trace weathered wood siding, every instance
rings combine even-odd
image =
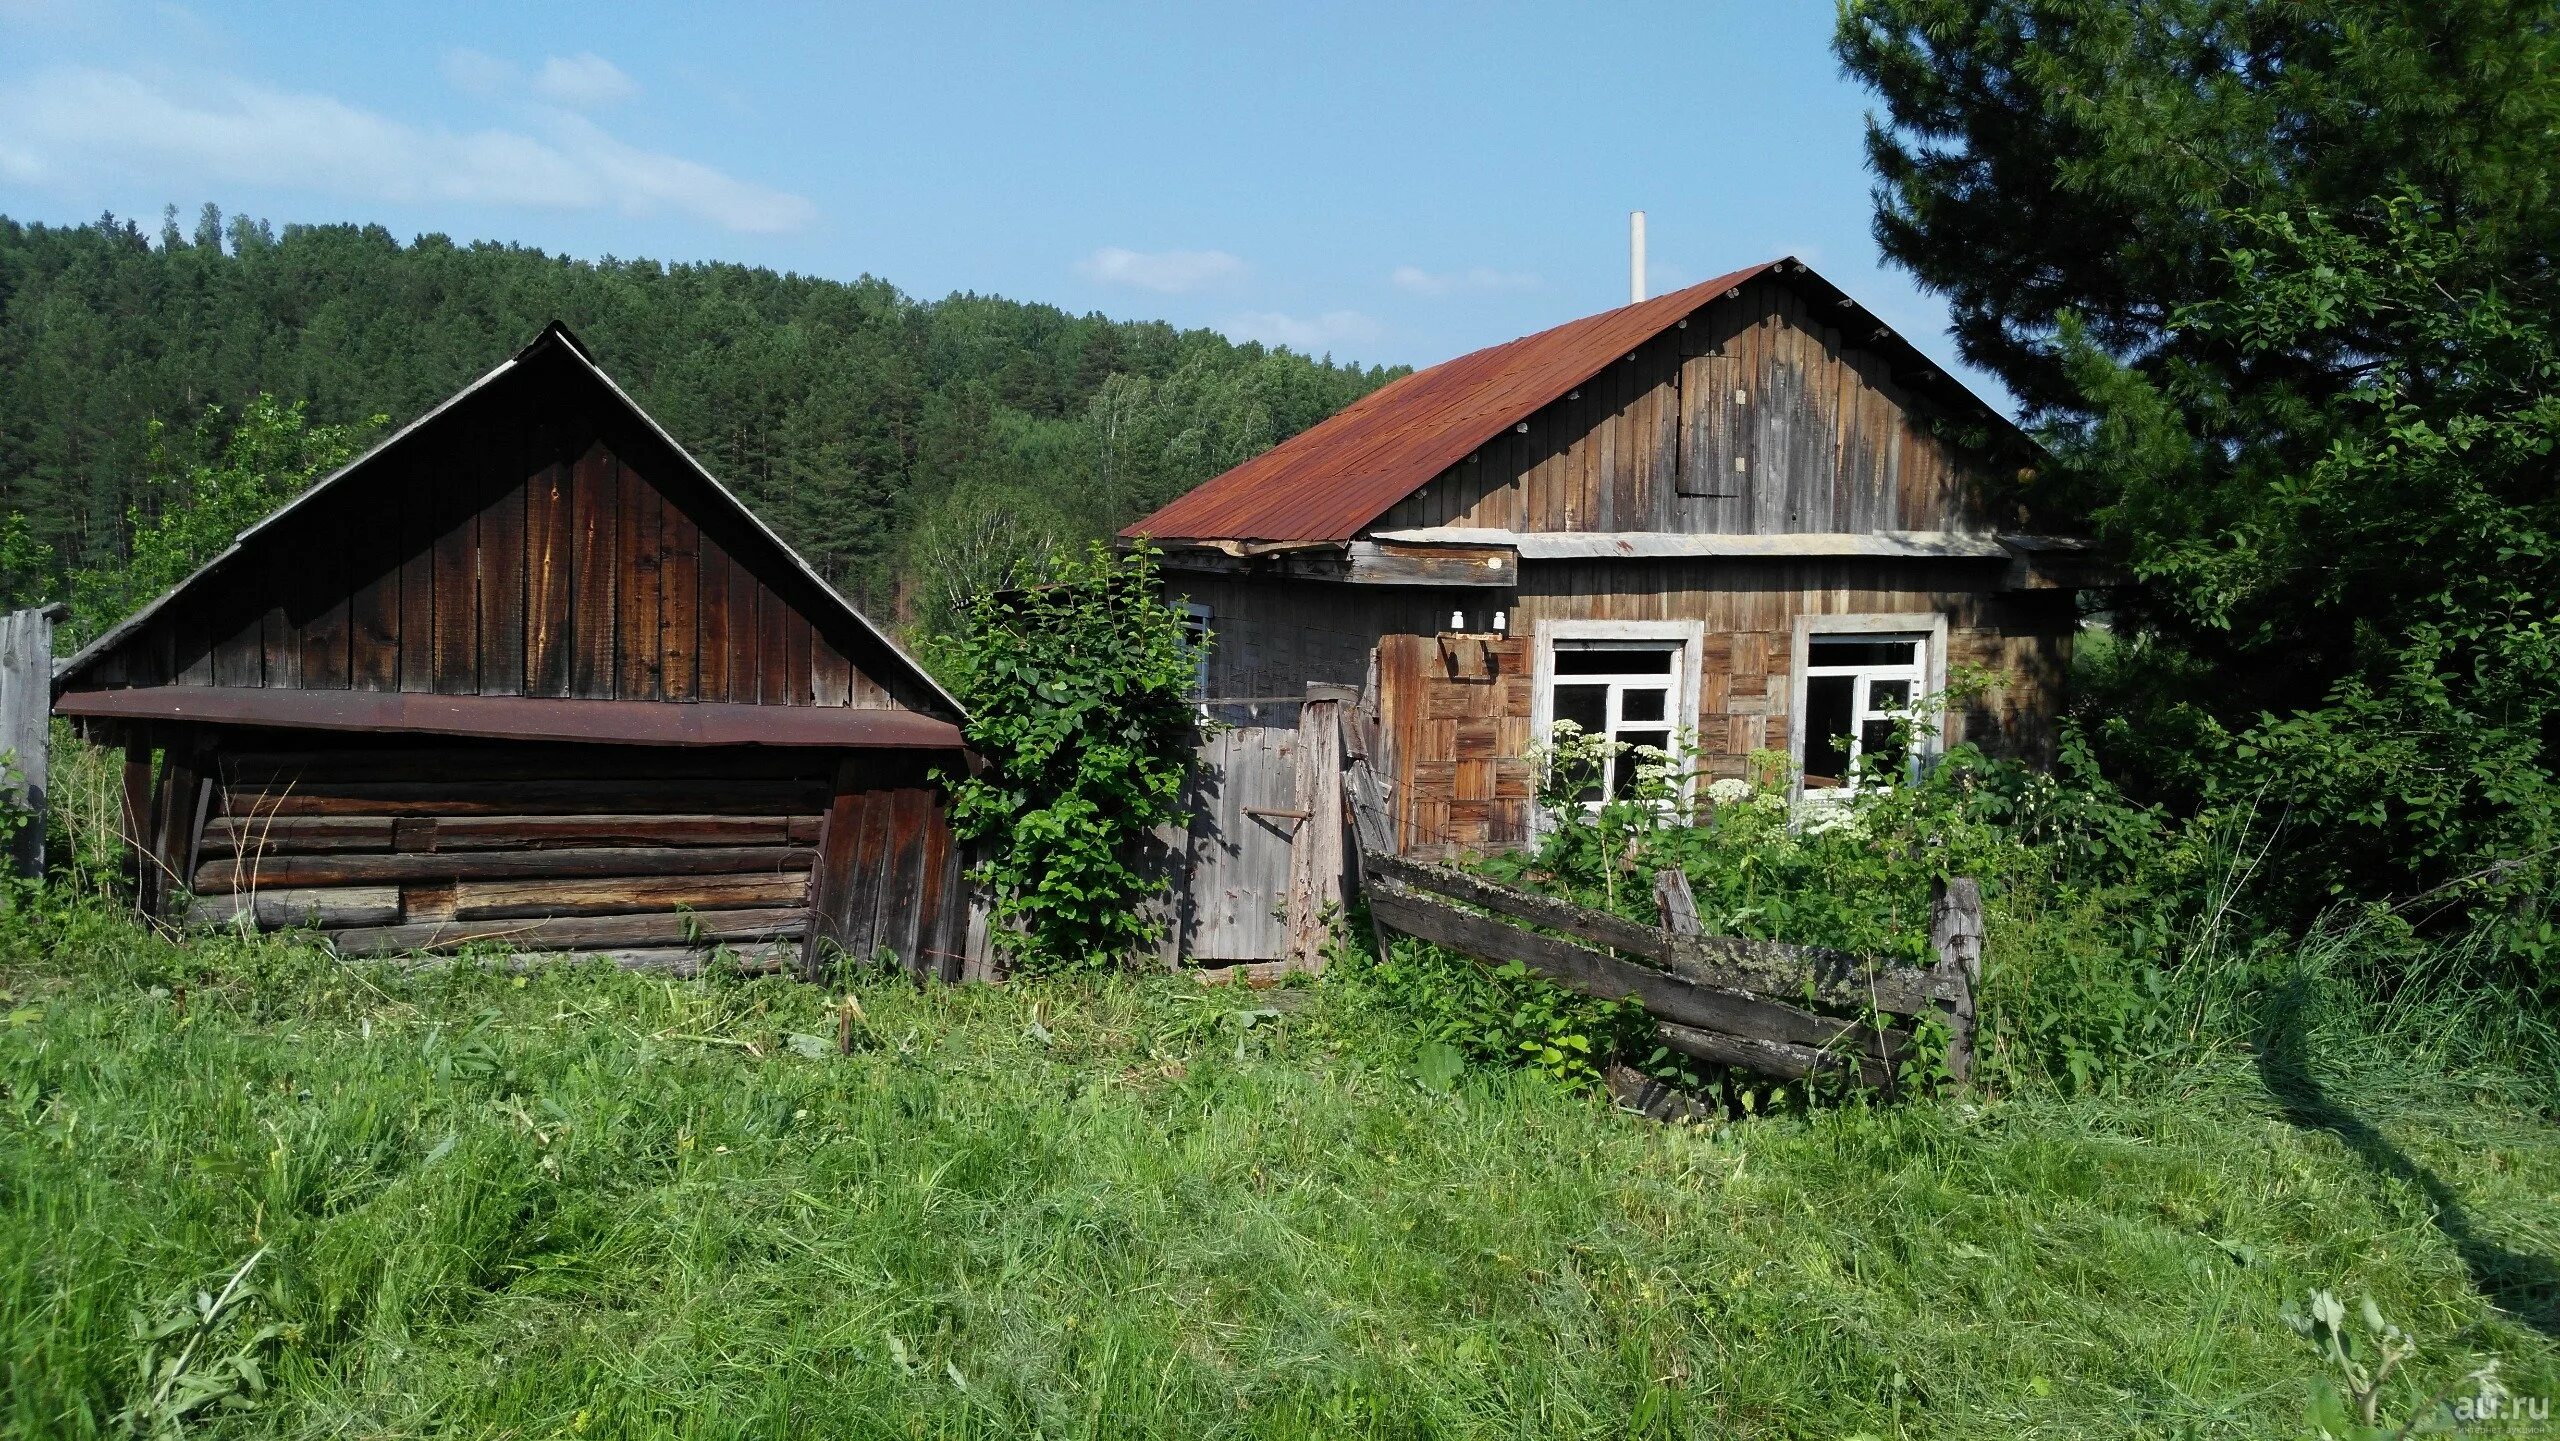
[[[1382,718],[1396,767],[1398,822],[1404,845],[1428,855],[1497,848],[1528,839],[1535,783],[1526,757],[1533,742],[1532,642],[1540,626],[1559,620],[1695,620],[1705,629],[1697,714],[1691,719],[1710,775],[1743,775],[1752,752],[1786,747],[1793,689],[1789,666],[1798,615],[1877,614],[1949,617],[1948,662],[1998,671],[2008,683],[1946,720],[1946,743],[1975,742],[1996,753],[2048,759],[2077,617],[2069,591],[2002,592],[2000,565],[1936,561],[1827,560],[1795,563],[1729,561],[1537,563],[1525,567],[1508,640],[1409,633],[1385,638],[1378,652]]]
[[[960,849],[949,827],[946,798],[919,762],[860,756],[846,759],[837,770],[811,902],[810,974],[817,979],[832,959],[861,963],[886,959],[917,974],[949,981],[985,979],[989,973],[967,955],[968,899]]]
[[[1641,347],[1399,503],[1372,529],[1459,526],[1531,531],[1659,531],[1689,533],[1986,531],[1998,528],[1997,477],[1938,433],[1929,407],[1894,382],[1880,359],[1857,344],[1876,324],[1862,309],[1820,316],[1788,286],[1761,278]]]
[[[904,688],[873,637],[812,622],[831,610],[783,551],[701,484],[659,439],[578,377],[552,367],[509,375],[253,536],[185,605],[173,607],[96,664],[84,683],[423,692],[438,694],[934,709]]]
[[[840,760],[820,752],[343,741],[274,732],[194,736],[167,751],[149,821],[157,868],[194,894],[187,916],[200,923],[248,918],[262,929],[315,926],[350,954],[447,949],[482,941],[542,952],[776,946],[819,963],[836,954],[805,944],[813,935],[864,961],[886,952],[905,967],[957,980],[966,905],[941,801],[916,758],[882,754]]]
[[[1212,633],[1207,694],[1211,698],[1269,698],[1278,704],[1266,717],[1221,712],[1218,718],[1234,724],[1296,725],[1298,701],[1311,681],[1360,687],[1381,635],[1438,629],[1455,609],[1484,609],[1486,592],[1340,585],[1311,581],[1232,578],[1172,572],[1165,577],[1169,595],[1209,606]]]

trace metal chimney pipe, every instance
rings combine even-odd
[[[1630,303],[1642,303],[1646,298],[1646,213],[1639,210],[1630,213]]]

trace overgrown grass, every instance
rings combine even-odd
[[[2206,1044],[2114,1094],[1812,1111],[1703,1131],[1655,1127],[1529,1072],[1470,1072],[1444,1093],[1414,1081],[1411,1036],[1350,983],[1262,995],[1161,978],[964,989],[646,980],[605,970],[352,967],[283,941],[160,941],[94,908],[0,928],[0,1424],[23,1437],[96,1434],[137,1396],[132,1314],[159,1319],[260,1252],[261,1297],[215,1328],[188,1365],[211,1369],[267,1323],[253,1405],[204,1415],[218,1434],[1066,1436],[2259,1436],[2296,1433],[2314,1362],[2277,1310],[2315,1285],[2366,1294],[2428,1343],[2395,1403],[2499,1355],[2517,1392],[2560,1392],[2560,1301],[2546,1288],[2560,1243],[2560,1144],[2550,1079],[2442,1064],[2419,1018],[2382,1033],[2308,977],[2281,1055]],[[834,1052],[843,994],[859,1003],[852,1055]]]

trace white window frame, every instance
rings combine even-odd
[[[1915,706],[1944,693],[1949,619],[1942,611],[1893,614],[1805,614],[1795,618],[1791,647],[1787,747],[1794,797],[1798,803],[1841,803],[1859,793],[1851,776],[1848,784],[1828,789],[1806,789],[1802,773],[1805,735],[1810,646],[1812,639],[1854,636],[1911,636],[1922,642]],[[1942,740],[1938,733],[1916,736],[1911,760],[1919,764],[1938,753]]]
[[[1669,709],[1662,728],[1671,732],[1675,743],[1684,731],[1693,736],[1699,726],[1701,673],[1705,631],[1702,621],[1545,620],[1536,624],[1532,649],[1532,743],[1544,745],[1550,741],[1554,716],[1553,693],[1557,678],[1554,659],[1557,642],[1628,641],[1676,644],[1679,653]],[[1682,799],[1690,799],[1695,785],[1694,774],[1681,777]],[[1544,826],[1544,811],[1538,811],[1538,824]]]
[[[1184,618],[1187,637],[1195,640],[1211,632],[1213,615],[1210,605],[1186,597],[1178,603]],[[1209,650],[1203,645],[1196,651],[1194,667],[1194,701],[1200,715],[1208,717],[1208,690],[1210,677]]]

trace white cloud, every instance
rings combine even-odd
[[[549,57],[533,82],[537,93],[557,103],[579,109],[593,109],[629,101],[638,94],[639,87],[625,72],[594,52],[585,52],[573,57]]]
[[[1365,343],[1378,339],[1383,332],[1377,321],[1363,313],[1348,309],[1328,311],[1313,317],[1299,317],[1280,312],[1251,312],[1231,318],[1222,328],[1236,338],[1287,346],[1311,354],[1339,345]]]
[[[1400,265],[1391,272],[1390,282],[1398,288],[1419,295],[1436,298],[1458,293],[1513,291],[1536,288],[1541,282],[1537,275],[1524,272],[1506,272],[1483,266],[1448,272],[1432,272],[1413,265]]]
[[[50,71],[0,96],[0,130],[18,147],[5,161],[18,174],[118,169],[146,178],[196,183],[223,181],[305,188],[345,197],[406,203],[441,201],[548,209],[611,210],[636,217],[670,212],[743,232],[769,232],[801,229],[816,219],[816,207],[800,196],[734,178],[703,164],[629,145],[581,117],[547,109],[536,117],[541,134],[495,128],[466,132],[416,126],[315,93],[281,91],[244,82],[222,82],[183,99],[121,72],[69,68]]]
[[[1164,294],[1184,293],[1243,277],[1250,268],[1241,258],[1222,250],[1138,252],[1119,247],[1103,247],[1076,264],[1076,274],[1101,284],[1138,288]]]

